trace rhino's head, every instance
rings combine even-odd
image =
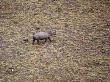
[[[48,31],[48,32],[51,36],[56,35],[56,31],[55,30],[53,31]]]

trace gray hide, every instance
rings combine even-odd
[[[53,32],[49,31],[50,32],[41,32],[33,33],[33,43],[34,45],[36,39],[39,44],[39,40],[45,40],[46,43],[47,39],[51,42],[50,36],[57,34],[55,33],[57,32]]]

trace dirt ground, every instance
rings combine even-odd
[[[0,82],[110,82],[110,0],[0,0]],[[52,41],[51,44],[49,41],[45,42],[40,40],[40,44],[35,43],[35,45],[32,45],[32,38],[33,32],[43,31],[47,31],[49,30],[56,30],[56,35],[51,37]],[[27,39],[30,41],[26,42],[23,40]]]

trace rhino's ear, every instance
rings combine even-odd
[[[55,35],[56,35],[56,30],[52,31],[52,34]]]
[[[33,36],[35,33],[34,31]]]
[[[50,33],[48,34],[51,34],[53,32],[50,30],[46,32]]]

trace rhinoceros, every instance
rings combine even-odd
[[[32,42],[33,46],[35,42],[37,39],[37,43],[39,43],[39,40],[45,40],[45,43],[48,39],[51,43],[51,38],[49,38],[53,35],[56,35],[56,31],[46,31],[48,32],[42,31],[44,32],[37,32],[33,33],[33,44]]]

